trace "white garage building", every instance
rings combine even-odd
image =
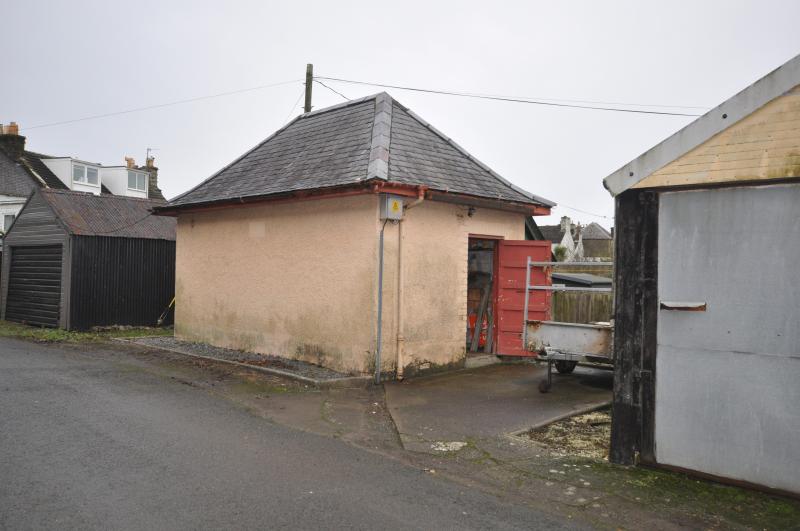
[[[800,493],[800,59],[799,55],[603,180],[616,202],[615,379],[611,459],[620,463],[644,462],[791,493]]]

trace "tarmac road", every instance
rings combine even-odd
[[[71,348],[0,338],[0,529],[250,529],[254,528],[461,529],[554,529],[575,528],[576,522],[563,522],[528,507],[511,505],[480,491],[464,487],[389,458],[348,445],[342,441],[298,431],[269,422],[212,393],[114,359],[84,354]]]

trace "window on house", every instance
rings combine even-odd
[[[92,184],[97,185],[98,183],[98,172],[97,168],[87,167],[87,180],[89,184]]]
[[[98,168],[90,167],[80,164],[73,164],[73,182],[95,185],[97,185],[99,181],[98,174]]]
[[[9,230],[14,221],[16,216],[14,215],[4,215],[3,220],[3,231],[6,232]]]
[[[128,171],[128,189],[140,191],[146,191],[146,174],[138,172]]]

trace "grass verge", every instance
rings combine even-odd
[[[70,342],[74,343],[103,341],[114,338],[123,338],[145,336],[171,336],[173,332],[172,328],[122,327],[111,327],[83,332],[69,331],[61,329],[39,327],[20,324],[7,321],[0,321],[0,337],[9,337],[41,342]]]

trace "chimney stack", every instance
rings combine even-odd
[[[561,219],[560,225],[561,233],[565,233],[569,231],[571,234],[572,227],[572,223],[571,219],[567,216],[563,216]]]
[[[7,125],[0,124],[0,148],[13,160],[18,160],[24,155],[25,140],[24,136],[19,135],[18,123],[12,121]]]
[[[127,155],[124,159],[126,163],[126,167],[130,169],[135,169],[136,167],[135,161],[133,157],[128,157]]]
[[[148,155],[146,158],[146,164],[138,169],[148,172],[148,196],[150,199],[154,199],[166,201],[166,199],[158,186],[158,169],[154,163],[154,157]]]

